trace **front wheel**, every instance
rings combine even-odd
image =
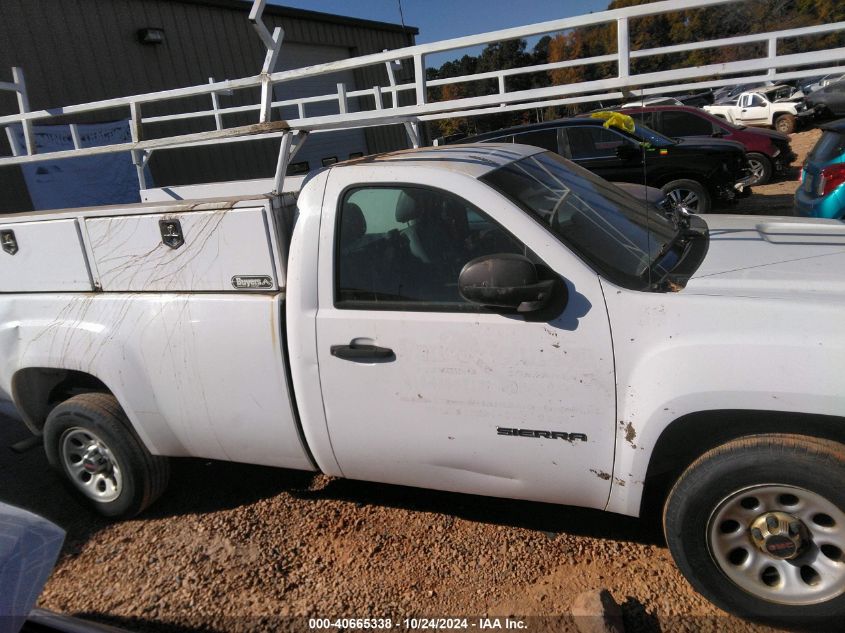
[[[127,417],[115,398],[111,394],[89,393],[75,396],[56,406],[49,415],[44,426],[44,446],[49,463],[63,474],[74,489],[99,513],[111,517],[130,517],[139,513],[156,500],[166,487],[169,477],[169,463],[167,458],[150,454],[133,430]]]
[[[687,179],[680,179],[669,182],[661,188],[669,200],[672,206],[676,208],[680,207],[690,213],[696,213],[700,214],[709,212],[711,207],[711,198],[706,188],[696,181]]]
[[[671,553],[682,573],[699,592],[726,611],[750,618],[783,623],[825,625],[845,617],[845,490],[840,483],[845,479],[845,444],[798,435],[773,434],[752,436],[731,441],[704,454],[685,471],[671,491],[664,509],[664,530]]]
[[[750,186],[763,185],[770,181],[772,173],[772,164],[768,157],[759,153],[753,152],[747,154],[747,158],[753,179],[748,183]]]

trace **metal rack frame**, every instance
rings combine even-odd
[[[0,90],[16,92],[20,112],[0,117],[0,127],[5,127],[13,156],[0,156],[0,167],[108,153],[131,152],[141,189],[146,188],[144,169],[153,151],[281,137],[273,190],[281,191],[287,166],[310,133],[342,129],[403,124],[412,146],[420,145],[419,124],[423,121],[622,98],[636,89],[641,96],[744,82],[786,79],[837,71],[837,66],[781,71],[818,64],[822,58],[831,64],[845,60],[845,47],[779,56],[778,40],[845,30],[844,22],[630,51],[629,19],[712,6],[743,0],[667,0],[398,49],[285,71],[276,71],[285,31],[278,27],[271,33],[261,19],[267,0],[254,0],[249,19],[267,50],[261,72],[253,77],[220,81],[210,79],[207,84],[35,111],[31,111],[22,68],[12,68],[13,82],[0,82]],[[617,26],[617,53],[427,81],[424,62],[428,55],[581,27],[613,23]],[[115,108],[128,109],[131,142],[84,148],[75,123],[69,123],[74,149],[38,154],[33,129],[34,123],[53,123]],[[761,42],[767,42],[766,57],[631,75],[630,60],[653,56]],[[341,82],[333,94],[274,101],[274,88],[296,80],[383,65],[387,74],[387,84],[351,91]],[[508,91],[508,81],[513,77],[546,71],[611,62],[617,65],[616,77],[526,90]],[[492,79],[498,82],[497,94],[429,102],[426,88],[430,87]],[[197,96],[208,96],[212,108],[173,114],[143,117],[142,110],[148,106]],[[194,119],[212,119],[214,130],[157,137],[146,134],[152,125]],[[220,107],[220,96],[244,89],[259,89],[259,103],[233,107]],[[414,82],[398,83],[393,64],[410,59],[414,69]],[[255,124],[226,127],[224,118],[234,113],[257,113]],[[336,102],[337,115],[308,116],[309,104]],[[297,117],[289,119],[274,118],[274,112],[294,106]],[[399,105],[399,95],[408,91],[415,96],[413,105]],[[13,127],[22,126],[25,143],[21,148]],[[369,106],[351,112],[350,98]]]

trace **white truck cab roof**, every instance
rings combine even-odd
[[[457,146],[428,147],[397,151],[354,159],[337,164],[336,167],[359,165],[386,167],[401,163],[403,167],[413,167],[438,168],[476,178],[482,177],[489,172],[529,156],[547,151],[541,148],[526,145],[506,143],[476,143]]]

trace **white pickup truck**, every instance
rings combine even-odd
[[[101,513],[132,516],[151,504],[166,488],[169,457],[190,456],[319,471],[339,477],[596,508],[632,516],[662,512],[666,538],[679,567],[699,591],[724,609],[755,618],[831,619],[845,617],[845,341],[844,302],[845,226],[834,221],[734,216],[666,217],[557,155],[529,146],[484,144],[407,151],[334,165],[308,177],[297,199],[264,195],[0,216],[0,388],[10,393],[31,431],[42,436],[49,462]]]
[[[806,107],[802,100],[791,100],[787,97],[780,97],[789,86],[773,86],[741,93],[737,99],[728,103],[708,105],[702,108],[709,113],[725,119],[731,123],[739,125],[771,127],[782,133],[787,134],[794,132],[799,123],[815,115],[815,111]]]

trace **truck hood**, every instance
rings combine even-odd
[[[709,228],[709,248],[703,262],[691,277],[684,291],[697,294],[727,295],[789,299],[794,301],[800,297],[816,300],[845,302],[845,277],[841,274],[845,266],[845,223],[835,220],[774,217],[720,215],[716,216],[702,216]]]

